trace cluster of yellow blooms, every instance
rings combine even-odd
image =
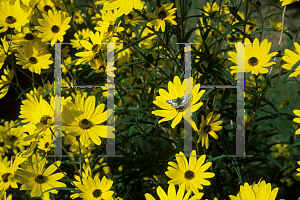
[[[149,83],[151,73],[159,76],[166,87],[155,90],[155,98],[151,102],[161,109],[151,110],[151,114],[161,117],[158,124],[168,121],[173,121],[169,126],[173,129],[185,119],[185,109],[190,109],[193,114],[204,104],[200,101],[206,90],[200,90],[200,84],[193,78],[181,82],[179,76],[173,75],[172,81],[166,81],[170,76],[165,72],[162,66],[170,67],[170,58],[178,61],[182,57],[171,54],[161,56],[168,44],[162,48],[156,41],[166,42],[159,34],[183,24],[176,15],[178,6],[174,3],[165,3],[150,10],[142,0],[106,0],[88,1],[93,9],[87,11],[92,15],[91,21],[95,27],[91,29],[87,28],[77,29],[75,24],[79,27],[86,22],[86,16],[72,0],[67,3],[63,0],[0,0],[0,33],[5,34],[1,39],[0,54],[0,100],[6,96],[10,87],[22,89],[23,98],[18,121],[2,121],[0,127],[0,199],[14,199],[9,189],[14,188],[28,191],[29,196],[48,200],[62,188],[67,188],[67,182],[72,185],[70,198],[74,199],[78,198],[92,200],[106,200],[123,199],[116,196],[112,188],[117,189],[109,178],[95,174],[91,168],[89,159],[96,148],[102,144],[101,138],[115,138],[115,128],[104,124],[114,111],[105,109],[106,91],[93,88],[92,94],[102,94],[102,102],[85,91],[66,89],[61,90],[68,96],[60,99],[62,106],[62,128],[63,146],[69,146],[69,150],[63,149],[74,160],[75,155],[79,154],[85,158],[73,180],[68,177],[68,173],[62,171],[55,173],[63,163],[59,161],[52,161],[45,156],[53,152],[55,137],[54,133],[56,116],[54,113],[55,109],[54,83],[47,82],[36,88],[34,79],[32,78],[33,87],[25,92],[19,82],[12,79],[16,78],[16,68],[24,73],[22,69],[29,70],[33,75],[39,75],[43,80],[43,75],[53,71],[53,45],[63,41],[72,24],[76,32],[70,42],[71,46],[78,51],[76,61],[69,53],[69,46],[62,49],[62,85],[76,85],[76,78],[71,80],[66,75],[79,71],[87,64],[94,73],[108,73],[105,57],[107,53],[105,43],[117,43],[115,51],[120,52],[114,57],[118,66],[134,63],[139,66],[131,71],[128,65],[123,68],[118,68],[118,73],[127,74],[122,81],[132,87],[124,91],[131,94],[130,98],[124,99],[125,103],[143,97],[139,89]],[[203,187],[211,185],[209,179],[216,175],[212,172],[206,172],[212,165],[203,154],[198,160],[194,149],[188,160],[182,152],[176,154],[176,162],[170,161],[165,174],[170,179],[167,193],[158,185],[157,194],[161,200],[198,200],[204,196]],[[269,73],[268,67],[276,63],[270,61],[278,52],[269,53],[272,44],[266,39],[261,42],[256,37],[251,45],[249,39],[245,37],[245,61],[244,66],[245,72],[256,75]],[[220,115],[211,111],[205,116],[201,114],[201,123],[197,124],[193,118],[190,123],[198,139],[195,143],[202,143],[202,147],[209,148],[209,136],[218,139],[217,131],[222,129]],[[241,185],[237,196],[229,195],[230,200],[275,200],[279,189],[278,187],[272,189],[271,184],[259,179],[258,183]],[[209,13],[219,11],[225,14],[224,24],[231,22],[231,26],[238,25],[238,21],[230,13],[229,8],[207,3],[204,8],[206,17]],[[294,41],[296,52],[286,49],[282,58],[286,63],[281,67],[289,71],[300,59],[300,45]],[[250,34],[257,30],[257,18],[245,23],[245,34]],[[280,144],[272,149],[277,152],[273,157],[290,157]],[[228,59],[237,65],[239,47],[235,45],[236,52],[230,50]],[[226,29],[225,24],[216,31],[211,31],[207,36],[208,41]],[[229,42],[242,40],[242,35],[228,34],[225,39]],[[292,111],[297,117],[292,120],[300,125],[300,109]],[[193,87],[190,96],[185,95],[186,81]],[[275,20],[271,20],[271,26],[280,31],[281,24],[276,24]],[[254,88],[254,80],[252,76],[245,83]],[[232,75],[237,73],[237,66],[233,66],[228,69]],[[297,0],[281,0],[283,7]],[[299,67],[288,77],[297,77],[300,73]],[[151,193],[144,193],[146,200],[155,200]],[[197,41],[202,41],[200,29],[196,29]],[[131,48],[125,48],[138,40],[138,44]],[[127,26],[135,27],[138,34],[130,30]],[[205,48],[195,44],[197,50],[201,51]],[[16,62],[3,66],[14,58]],[[244,14],[239,12],[240,19],[245,19]],[[204,17],[200,19],[201,24],[205,24]],[[209,48],[210,53],[214,53],[214,48]],[[184,105],[190,100],[189,108]],[[155,2],[148,0],[148,6]],[[146,52],[147,56],[143,57],[141,52]],[[295,133],[300,135],[300,127]],[[216,22],[208,21],[209,26]],[[300,167],[298,170],[297,176],[300,176]],[[149,94],[154,89],[149,87]],[[110,174],[109,169],[104,174]],[[138,67],[145,70],[138,71]],[[179,185],[177,192],[175,186]],[[138,27],[143,22],[144,26]],[[133,53],[138,55],[133,57]]]

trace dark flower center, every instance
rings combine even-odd
[[[29,60],[31,64],[37,64],[38,62],[38,60],[34,57],[30,57]]]
[[[4,183],[8,182],[8,178],[11,173],[6,173],[2,175],[2,179]]]
[[[47,120],[49,119],[53,119],[49,116],[45,115],[42,117],[41,118],[40,123],[45,124],[43,125],[47,125]]]
[[[42,175],[37,175],[35,178],[35,182],[39,183],[40,184],[45,182],[45,177]]]
[[[140,79],[139,78],[136,82],[138,83],[136,84],[140,84],[138,85],[142,84],[142,80]]]
[[[60,29],[58,26],[54,25],[53,27],[52,25],[51,31],[54,33],[58,33]]]
[[[167,15],[166,14],[164,11],[161,11],[161,13],[160,11],[158,15],[159,19],[163,19],[166,18]]]
[[[12,136],[9,136],[9,140],[12,141],[16,141],[17,139],[18,138],[14,135],[10,135]]]
[[[92,125],[92,124],[89,120],[85,119],[84,119],[79,122],[79,126],[83,129],[89,129]]]
[[[256,57],[252,57],[248,60],[248,64],[251,66],[255,66],[258,65],[258,59]]]
[[[0,142],[0,147],[3,147],[4,146],[4,142]]]
[[[98,52],[99,46],[100,45],[96,44],[92,47],[93,54],[94,53]]]
[[[79,17],[78,16],[74,16],[74,19],[78,19]]]
[[[133,16],[130,12],[127,16],[129,20],[130,18],[130,20],[133,19]]]
[[[148,68],[150,68],[150,63],[145,63],[145,67]]]
[[[52,10],[51,6],[47,5],[45,6],[43,7],[45,8],[43,8],[45,12],[48,12],[48,10]]]
[[[12,16],[8,16],[6,19],[6,23],[8,24],[12,24],[16,22],[17,20]]]
[[[98,189],[97,189],[93,191],[93,196],[96,198],[101,197],[102,193],[102,191]]]
[[[31,33],[27,33],[24,38],[24,39],[29,40],[33,40],[34,38],[34,37]]]
[[[46,142],[45,144],[45,148],[48,148],[49,144],[49,142]]]
[[[104,72],[106,67],[104,66],[103,66],[99,66],[98,70],[101,71],[103,70]]]
[[[177,110],[175,111],[182,112],[184,111],[184,106],[181,107],[175,109]]]
[[[209,125],[205,125],[204,127],[204,131],[205,133],[209,133],[211,130],[211,126]]]
[[[251,32],[254,28],[255,27],[251,25],[249,28],[249,29]]]
[[[195,173],[192,171],[186,171],[184,175],[185,178],[189,180],[193,179],[195,177]]]
[[[109,25],[108,30],[109,33],[113,31],[114,26],[113,25]]]

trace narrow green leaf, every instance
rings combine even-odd
[[[287,174],[287,171],[283,168],[279,162],[278,162],[273,158],[268,155],[267,155],[264,153],[260,153],[258,154],[266,158],[272,162],[280,168]]]

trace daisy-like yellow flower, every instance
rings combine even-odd
[[[233,200],[275,200],[276,197],[279,189],[278,188],[274,188],[272,191],[271,184],[260,180],[257,184],[255,183],[250,186],[248,183],[245,183],[244,186],[240,185],[240,190],[237,196],[229,195],[230,199]]]
[[[298,43],[296,42],[294,42],[295,50],[296,48],[296,53],[288,49],[285,49],[285,54],[282,58],[283,60],[287,62],[287,64],[285,64],[281,67],[288,70],[291,70],[294,64],[295,65],[300,59],[300,47]],[[300,66],[298,66],[293,73],[290,74],[289,77],[295,77],[299,75],[300,75]]]
[[[57,194],[59,192],[56,190],[51,190],[50,189],[57,187],[66,187],[66,184],[58,181],[60,179],[64,177],[63,173],[57,173],[53,174],[61,164],[61,161],[56,161],[56,166],[52,163],[46,170],[45,167],[46,163],[46,159],[39,156],[40,155],[33,154],[27,161],[21,164],[21,170],[18,170],[16,180],[22,184],[20,190],[31,190],[31,197],[43,196],[44,198],[49,199],[49,192],[51,193]],[[46,190],[50,190],[48,192],[44,193]]]
[[[37,34],[39,35],[37,36],[43,40],[40,41],[44,42],[51,41],[51,43],[52,47],[57,40],[58,40],[63,43],[63,37],[66,33],[66,32],[70,27],[69,23],[71,19],[71,17],[66,17],[66,14],[65,14],[60,11],[52,11],[50,8],[47,15],[43,13],[43,15],[42,13],[44,19],[38,19],[38,21],[41,26],[34,27],[42,33]]]
[[[210,162],[208,162],[203,165],[204,161],[205,161],[206,155],[202,155],[197,161],[196,151],[194,150],[190,154],[189,163],[183,153],[176,154],[176,157],[177,163],[171,161],[167,163],[170,165],[167,169],[170,170],[164,173],[173,180],[168,181],[168,184],[180,185],[186,182],[186,189],[187,191],[192,190],[194,194],[198,194],[199,193],[198,188],[203,190],[203,188],[202,184],[206,186],[212,184],[207,180],[204,179],[215,177],[215,174],[211,172],[204,172],[213,164]]]
[[[96,175],[93,180],[90,176],[86,178],[88,179],[82,179],[83,184],[76,184],[76,185],[81,191],[82,192],[78,195],[79,194],[74,194],[70,196],[73,199],[79,197],[85,200],[101,200],[99,199],[107,200],[111,200],[114,192],[109,190],[111,187],[113,183],[113,181],[111,181],[107,180],[105,176],[100,180],[98,176]]]
[[[138,10],[142,10],[143,6],[143,2],[140,0],[125,0],[127,1],[121,0],[109,0],[109,2],[105,2],[104,5],[103,10],[113,10],[118,9],[115,13],[116,17],[118,17],[124,14],[129,14],[133,9],[134,8]]]
[[[282,1],[282,6],[285,6],[293,3],[298,1],[300,0],[280,0],[281,3]]]
[[[18,30],[17,31],[21,32],[21,27],[26,25],[29,21],[28,16],[29,18],[29,12],[25,12],[20,6],[20,1],[18,0],[16,0],[14,4],[12,5],[8,2],[10,1],[3,1],[1,2],[0,11],[0,27],[4,27],[0,30],[0,33],[4,32],[9,28],[15,28]]]
[[[14,30],[15,34],[16,35],[12,35],[12,45],[15,46],[21,46],[26,43],[32,41],[32,42],[36,42],[39,41],[38,36],[37,38],[37,33],[34,33],[32,30],[31,31],[29,26],[24,26],[26,27],[23,27],[21,32],[16,31],[16,29]]]
[[[124,28],[120,26],[121,20],[117,25],[116,23],[117,17],[116,13],[114,13],[111,11],[110,10],[106,11],[101,10],[102,18],[102,20],[97,22],[98,27],[95,27],[95,30],[100,31],[104,38],[110,38],[114,36],[115,34],[124,30]]]
[[[123,16],[125,21],[125,24],[132,24],[130,25],[135,26],[140,23],[144,21],[140,15],[136,12],[134,11],[132,11],[128,14]]]
[[[151,18],[155,18],[155,20],[153,20],[149,23],[153,23],[151,24],[155,25],[155,31],[159,31],[160,28],[160,26],[163,33],[165,30],[165,21],[169,22],[170,24],[177,25],[177,24],[173,19],[177,16],[173,15],[177,9],[178,8],[172,8],[174,4],[175,3],[168,4],[170,3],[165,3],[167,4],[163,4],[160,8],[156,7],[157,15],[153,13],[147,13],[146,15]]]
[[[45,54],[44,52],[41,52],[41,49],[38,43],[39,42],[31,43],[33,42],[28,42],[26,43],[25,43],[22,49],[18,49],[18,53],[16,55],[18,61],[16,62],[18,65],[22,65],[22,69],[28,69],[32,72],[39,74],[41,73],[41,69],[48,69],[50,64],[54,62],[49,58],[53,55],[49,54]]]
[[[90,96],[84,102],[84,97],[79,96],[81,95],[76,95],[75,100],[75,104],[64,111],[63,115],[63,119],[66,125],[62,126],[63,130],[76,136],[79,135],[81,144],[88,145],[88,139],[90,138],[95,144],[100,145],[101,141],[100,137],[105,138],[114,138],[113,130],[114,132],[114,127],[110,126],[102,125],[98,125],[107,120],[108,117],[112,114],[113,110],[108,110],[103,112],[105,104],[100,104],[95,109],[95,96]]]
[[[298,118],[294,118],[293,121],[300,124],[300,110],[294,110],[293,113],[298,116]],[[300,128],[296,130],[295,134],[300,134]]]
[[[14,76],[14,72],[8,68],[8,65],[5,70],[4,68],[4,75],[1,76],[0,83],[0,88],[3,88],[0,91],[0,99],[4,97],[7,93],[9,89],[10,85],[9,84],[11,83]]]
[[[103,35],[98,32],[98,31],[94,34],[91,30],[89,33],[90,40],[91,38],[92,43],[89,42],[85,40],[80,40],[80,44],[87,50],[83,52],[76,53],[75,56],[81,57],[76,61],[75,65],[79,65],[92,60],[101,49],[103,48],[103,44],[99,44],[103,42]]]
[[[282,22],[280,22],[276,23],[275,17],[274,19],[269,18],[271,19],[269,19],[270,21],[271,26],[279,32],[281,31],[282,27]]]
[[[50,151],[51,149],[54,145],[53,146],[53,141],[51,133],[50,129],[49,131],[48,129],[45,135],[42,139],[40,139],[38,144],[38,148],[45,151],[46,152]]]
[[[173,129],[179,123],[184,116],[184,106],[176,108],[171,106],[171,105],[166,102],[168,100],[182,98],[185,94],[185,79],[182,84],[178,76],[175,76],[173,82],[171,80],[168,84],[168,88],[169,92],[163,89],[159,89],[159,95],[161,96],[156,96],[156,100],[152,102],[161,108],[162,108],[162,110],[158,110],[152,111],[152,114],[154,114],[165,118],[158,121],[159,124],[165,121],[168,121],[173,119],[171,126]],[[196,112],[203,104],[202,102],[197,103],[205,92],[205,90],[201,90],[199,93],[199,88],[192,88],[191,99],[191,108],[192,112]],[[193,82],[193,78],[191,78],[191,86]],[[200,84],[196,85],[200,87]]]
[[[166,194],[164,190],[159,186],[157,189],[157,193],[160,199],[161,200],[183,200],[181,199],[188,200],[199,200],[202,198],[203,194],[204,193],[199,193],[194,196],[190,198],[189,198],[191,194],[191,189],[184,195],[185,192],[186,182],[185,182],[181,184],[177,193],[176,195],[176,193],[175,186],[172,184],[169,185],[168,190],[168,194]],[[151,194],[147,193],[145,195],[146,200],[155,200],[155,199]]]
[[[16,172],[18,168],[19,165],[24,162],[27,158],[22,155],[24,154],[20,153],[15,157],[15,160],[14,157],[11,159],[10,165],[9,167],[0,162],[0,193],[3,192],[5,192],[10,186],[13,188],[18,188],[17,182],[19,181],[16,179],[15,178]],[[14,158],[14,162],[13,160]]]
[[[84,47],[80,44],[81,40],[88,40],[88,39],[90,36],[90,31],[87,27],[87,29],[78,30],[78,34],[76,31],[74,34],[75,39],[70,39],[71,44],[74,49],[75,47],[77,51],[78,50]]]
[[[278,52],[275,52],[268,54],[270,50],[271,46],[271,42],[268,43],[267,39],[263,40],[263,42],[259,46],[259,41],[256,37],[253,43],[253,47],[250,43],[249,45],[250,41],[247,37],[245,40],[245,48],[242,47],[244,46],[239,46],[242,48],[238,49],[237,45],[234,45],[238,52],[239,51],[245,51],[244,55],[245,61],[244,65],[245,71],[246,73],[250,72],[253,74],[257,75],[260,73],[264,74],[268,73],[268,69],[264,68],[275,64],[275,62],[269,62],[271,58],[275,56]],[[235,52],[228,52],[229,58],[227,58],[233,62],[233,63],[237,64],[237,53]],[[237,66],[233,66],[229,68],[232,69],[232,74],[237,73]]]
[[[80,10],[76,11],[75,11],[73,18],[73,21],[78,24],[82,24],[84,21],[85,14],[80,12],[82,11]]]
[[[47,14],[49,10],[53,11],[56,10],[55,6],[51,0],[31,0],[31,5],[35,5],[37,2],[37,7],[40,12],[43,13]]]
[[[202,118],[200,125],[200,129],[198,129],[194,121],[192,124],[192,126],[194,130],[198,133],[199,137],[198,141],[196,142],[199,143],[201,139],[202,141],[202,148],[205,144],[206,149],[208,149],[209,145],[209,140],[208,135],[210,135],[216,139],[217,141],[218,137],[217,134],[213,131],[218,131],[222,129],[222,126],[218,126],[224,122],[222,121],[216,121],[220,118],[220,114],[213,116],[213,112],[210,112],[207,116],[205,120],[203,115]]]

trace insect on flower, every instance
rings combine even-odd
[[[191,96],[191,94],[187,94],[181,97],[182,98],[177,97],[177,99],[171,99],[166,101],[166,103],[170,105],[174,108],[179,108],[184,106],[188,101]]]

